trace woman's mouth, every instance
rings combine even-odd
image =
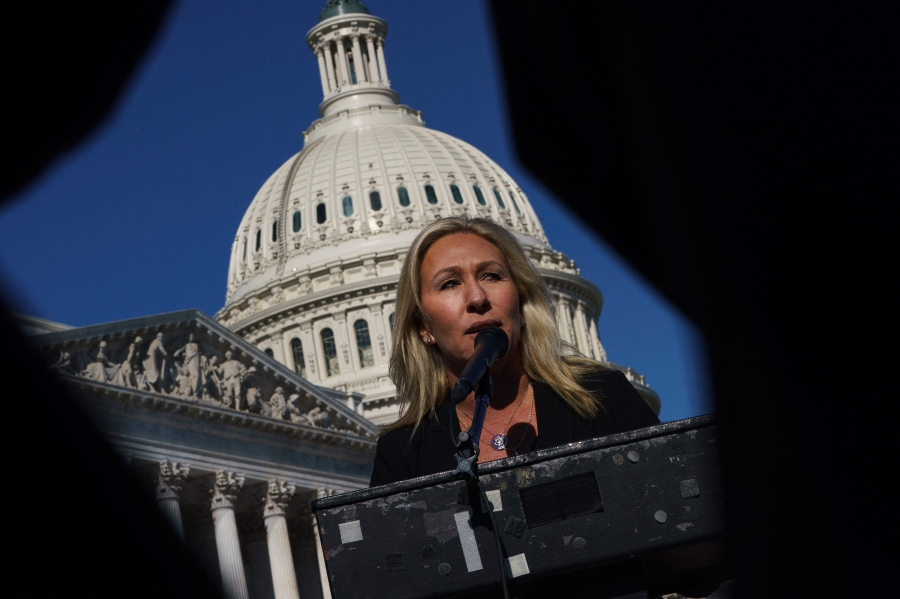
[[[474,323],[467,328],[464,333],[466,335],[479,333],[482,330],[491,327],[502,327],[502,322],[495,320],[482,320]]]

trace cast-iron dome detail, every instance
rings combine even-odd
[[[328,0],[325,6],[320,13],[319,22],[324,21],[332,17],[349,14],[369,14],[368,10],[362,3],[357,0]]]

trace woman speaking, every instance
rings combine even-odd
[[[401,419],[385,428],[378,441],[371,484],[375,486],[455,469],[455,448],[446,423],[453,421],[453,437],[470,425],[475,406],[474,392],[455,407],[449,399],[451,389],[474,351],[474,339],[483,328],[500,327],[509,338],[509,349],[491,368],[494,392],[486,414],[480,440],[479,463],[656,424],[660,421],[619,370],[578,355],[559,338],[554,303],[547,287],[511,232],[489,220],[454,217],[439,220],[426,227],[415,239],[402,268],[397,295],[390,374],[404,410]]]

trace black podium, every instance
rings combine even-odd
[[[725,515],[718,432],[714,416],[708,415],[549,449],[485,464],[478,470],[493,511],[488,511],[475,490],[448,472],[316,500],[311,505],[317,518],[333,599],[450,597],[455,596],[499,596],[500,566],[490,520],[498,527],[504,550],[503,560],[513,597],[652,597],[678,591],[693,597],[708,595],[729,575],[725,553]]]

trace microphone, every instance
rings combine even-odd
[[[482,377],[486,375],[495,361],[504,356],[508,348],[509,343],[508,336],[500,327],[489,327],[480,331],[475,338],[474,343],[475,348],[474,353],[464,368],[451,393],[451,400],[454,405],[465,399]]]

